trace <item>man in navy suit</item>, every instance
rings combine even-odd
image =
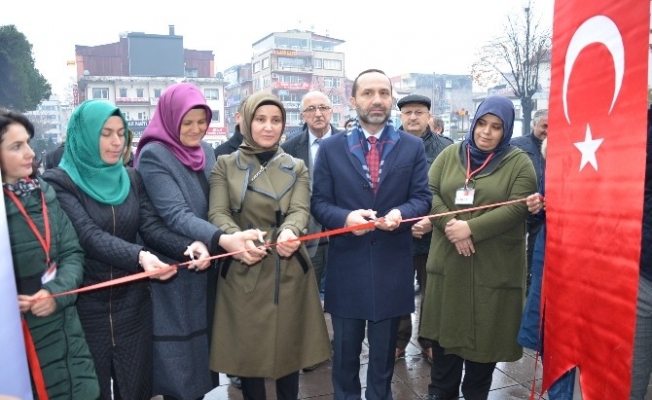
[[[335,400],[357,400],[361,398],[361,386],[359,377],[360,357],[366,327],[369,346],[369,361],[365,397],[369,400],[392,400],[391,379],[393,374],[398,324],[401,316],[414,311],[411,223],[401,223],[402,219],[408,219],[425,216],[430,211],[432,196],[428,186],[427,167],[424,147],[421,139],[402,131],[398,131],[388,122],[393,102],[391,81],[381,70],[371,69],[362,72],[354,81],[351,102],[358,115],[355,127],[345,134],[336,135],[323,141],[318,152],[313,175],[312,215],[328,230],[365,224],[370,219],[378,218],[373,228],[357,230],[330,238],[327,266],[325,310],[331,314],[334,332],[333,345],[333,383]],[[375,141],[381,165],[376,179],[372,161],[367,165],[367,154]]]

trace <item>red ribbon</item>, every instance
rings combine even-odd
[[[182,263],[171,264],[166,267],[147,272],[143,272],[89,286],[66,292],[51,295],[53,298],[72,294],[86,292],[151,277],[151,276],[163,274],[179,267],[184,267],[189,265],[194,261],[190,261]],[[376,223],[384,219],[380,218],[376,221],[372,221],[352,226],[306,235],[290,241],[298,241],[303,242],[318,239],[324,237],[334,236],[355,231],[374,228]],[[401,223],[423,220],[423,218],[437,218],[452,215],[457,215],[479,210],[513,204],[526,201],[526,198],[519,199],[459,210],[407,219],[403,219]],[[209,260],[224,258],[243,253],[248,250],[242,250],[209,257]],[[279,243],[269,243],[264,247],[274,247]]]

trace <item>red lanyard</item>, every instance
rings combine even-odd
[[[27,323],[24,317],[21,316],[23,332],[23,337],[25,342],[28,361],[32,376],[39,400],[48,400],[49,398],[47,392],[46,386],[35,346]]]
[[[50,262],[50,251],[51,241],[49,216],[44,194],[41,192],[42,209],[44,222],[45,234],[45,239],[40,233],[34,221],[30,218],[21,202],[15,194],[5,188],[4,192],[12,199],[19,210],[25,218],[28,224],[44,249],[46,256],[46,266],[49,266]]]
[[[488,164],[492,157],[493,157],[494,153],[489,154],[489,155],[480,167],[473,171],[471,171],[471,164],[470,149],[467,145],[467,167],[465,185],[465,189],[468,185],[469,181],[473,175],[477,173],[481,170]]]

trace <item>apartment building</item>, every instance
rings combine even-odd
[[[65,139],[66,131],[69,118],[72,111],[71,105],[62,102],[59,97],[55,95],[51,95],[49,99],[41,101],[35,110],[24,113],[34,124],[36,129],[42,133],[44,138],[54,143],[61,142]]]
[[[227,129],[224,124],[224,81],[220,78],[185,78],[96,76],[85,75],[78,78],[79,94],[86,99],[97,99],[109,101],[117,105],[126,117],[129,127],[134,132],[134,142],[137,143],[154,113],[160,97],[166,88],[181,81],[191,83],[199,87],[212,111],[213,116],[204,140],[210,143],[222,142],[226,140]]]
[[[230,133],[234,131],[236,123],[235,115],[240,104],[243,99],[253,92],[252,73],[252,67],[250,62],[245,64],[235,65],[224,71],[224,80],[225,84],[224,91],[225,106],[224,104],[225,124],[228,132]]]
[[[252,44],[252,74],[253,92],[263,91],[275,94],[283,103],[287,113],[286,133],[302,126],[301,111],[301,99],[309,90],[320,90],[329,97],[333,105],[332,125],[339,126],[343,124],[348,113],[345,78],[345,53],[336,51],[336,47],[345,42],[325,35],[319,35],[310,31],[291,30],[284,32],[274,32]]]
[[[421,94],[432,99],[431,113],[441,117],[444,121],[444,135],[457,139],[469,128],[469,110],[474,109],[472,80],[470,75],[408,73],[390,78],[398,98],[408,94]]]
[[[220,143],[226,140],[227,132],[224,116],[224,82],[221,72],[214,76],[214,56],[212,51],[185,49],[183,45],[183,36],[175,35],[174,26],[170,25],[167,35],[150,34],[135,32],[121,34],[119,42],[95,46],[75,46],[77,75],[77,83],[73,90],[76,105],[88,99],[97,99],[109,101],[116,104],[125,114],[129,127],[134,133],[134,142],[137,143],[142,133],[148,125],[162,92],[170,85],[181,82],[188,82],[196,85],[201,89],[213,113],[205,140],[211,143]]]

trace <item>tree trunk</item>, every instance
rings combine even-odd
[[[529,134],[531,130],[531,124],[532,112],[534,107],[533,102],[531,96],[523,96],[521,99],[521,104],[523,116],[522,132],[522,136]]]

